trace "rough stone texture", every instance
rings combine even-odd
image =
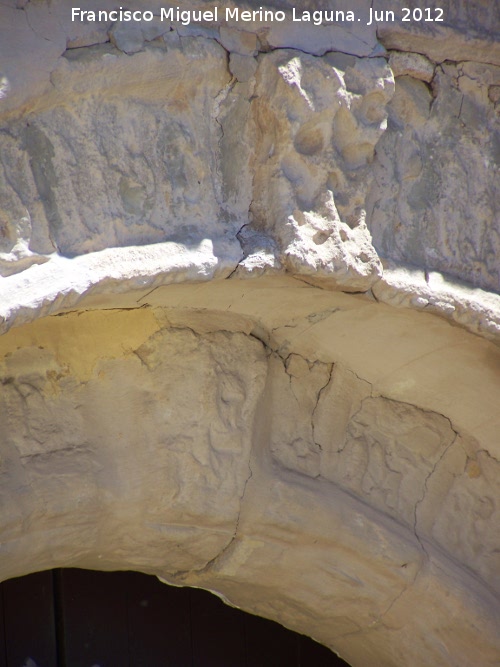
[[[391,51],[389,55],[389,65],[395,77],[407,75],[420,80],[430,83],[434,77],[435,67],[433,63],[427,58],[421,54],[396,51]]]
[[[251,229],[271,233],[281,251],[279,259],[290,272],[304,274],[318,280],[331,278],[338,285],[353,291],[366,290],[380,274],[380,266],[364,222],[364,202],[375,145],[385,127],[385,106],[393,92],[392,76],[382,59],[365,60],[334,55],[320,59],[284,49],[262,57],[256,74],[255,99],[251,105],[255,151],[253,171],[253,197],[250,207]]]
[[[1,7],[0,42],[2,46],[2,68],[12,85],[10,98],[6,104],[6,109],[15,109],[36,100],[50,89],[50,75],[59,57],[68,49],[79,48],[109,42],[111,33],[118,44],[123,37],[123,45],[134,53],[140,44],[153,39],[148,30],[154,21],[139,29],[128,23],[118,27],[109,22],[71,21],[71,13],[65,0],[39,0],[19,6],[16,0],[5,0]],[[384,49],[377,41],[375,25],[366,26],[371,0],[344,1],[336,3],[336,9],[348,11],[355,9],[363,20],[349,24],[346,29],[343,24],[316,26],[312,23],[291,23],[291,10],[295,5],[289,0],[271,0],[266,3],[250,0],[244,3],[230,1],[222,6],[242,10],[284,9],[289,13],[286,23],[260,21],[244,22],[244,32],[257,34],[262,50],[273,48],[295,48],[318,56],[330,51],[339,51],[361,57],[384,53]],[[217,23],[196,23],[186,26],[179,22],[162,21],[162,31],[168,32],[172,27],[185,34],[215,38],[219,38],[219,27],[242,30],[242,24],[230,19],[226,24],[224,12],[220,11]],[[162,7],[169,8],[162,0],[136,0],[133,9],[148,10],[159,16]],[[85,9],[95,11],[117,9],[113,0],[91,0],[85,4]],[[200,0],[191,0],[190,9],[213,9],[214,4]],[[316,0],[303,0],[300,9],[312,11],[318,9]],[[36,51],[37,59],[31,58]]]
[[[500,177],[500,106],[491,99],[491,90],[500,84],[500,67],[468,62],[438,65],[431,87],[411,76],[396,77],[396,91],[389,110],[389,127],[377,147],[378,160],[374,170],[376,183],[370,196],[371,208],[367,218],[375,246],[382,255],[393,260],[448,274],[489,290],[500,291],[500,276],[498,258],[500,251]]]
[[[437,3],[427,5],[411,0],[403,5],[411,10],[431,8],[430,18],[435,19],[440,16],[433,10],[436,6],[443,10],[442,22],[424,20],[429,17],[424,13],[421,20],[385,22],[377,24],[377,34],[386,48],[414,52],[426,55],[436,62],[469,60],[500,65],[500,44],[498,40],[500,29],[500,7],[498,3],[487,0],[443,0]],[[401,10],[402,4],[399,0],[374,0],[372,4],[374,11],[394,11],[396,16],[402,19],[403,15]]]
[[[210,588],[230,603],[314,636],[356,667],[486,666],[499,664],[500,520],[499,376],[500,304],[498,183],[499,103],[498,6],[486,0],[443,2],[444,24],[394,21],[366,26],[369,10],[401,11],[397,2],[339,2],[334,9],[355,11],[362,20],[353,24],[225,21],[187,25],[159,21],[160,2],[135,3],[158,16],[144,24],[72,22],[65,1],[4,1],[0,6],[0,241],[0,579],[55,566],[142,570],[172,583]],[[304,1],[300,11],[333,9],[330,2]],[[293,2],[277,0],[264,7],[291,12]],[[113,1],[89,2],[86,9],[112,9]],[[253,1],[228,5],[241,10],[261,7]],[[210,9],[214,5],[194,0],[191,8]]]
[[[372,287],[373,295],[379,300],[397,307],[409,307],[423,311],[436,313],[483,337],[498,341],[500,333],[500,298],[497,294],[485,292],[459,281],[450,279],[437,272],[408,267],[397,266],[394,262],[384,262],[384,272],[382,278]]]
[[[494,591],[498,591],[498,378],[499,348],[433,317],[303,285],[292,278],[254,281],[218,281],[201,286],[167,286],[111,297],[89,296],[79,311],[51,317],[12,330],[0,338],[2,422],[2,578],[60,565],[109,569],[132,568],[155,573],[171,583],[206,587],[237,605],[308,633],[337,650],[353,665],[365,665],[375,654],[378,665],[488,665],[499,657]],[[392,367],[379,351],[390,347]],[[478,405],[485,424],[477,425]],[[451,354],[442,355],[444,340]]]
[[[244,226],[250,226],[246,233],[260,232],[276,242],[276,263],[290,271],[328,280],[351,291],[367,290],[380,275],[381,268],[364,222],[364,209],[375,145],[386,126],[386,105],[393,92],[393,78],[384,60],[330,55],[322,59],[288,49],[261,56],[254,71],[233,57],[254,53],[235,42],[228,68],[227,53],[213,40],[196,37],[181,37],[173,30],[139,50],[122,44],[122,53],[106,44],[66,51],[51,71],[52,88],[30,113],[10,122],[2,135],[2,164],[6,176],[2,194],[5,235],[12,236],[11,228],[28,213],[32,226],[29,247],[33,253],[46,254],[54,250],[67,257],[95,251],[108,247],[180,240],[195,245],[206,236],[207,225],[213,238],[233,237]],[[4,257],[12,260],[4,275],[24,266],[13,252]],[[230,47],[236,30],[221,28],[221,41]],[[118,31],[114,31],[111,41],[119,46]],[[246,255],[260,251],[251,243]],[[231,61],[236,74],[231,78]]]
[[[106,325],[106,313],[87,314],[96,356],[92,359],[71,359],[83,343],[71,325],[61,335],[70,339],[69,344],[54,351],[50,344],[57,321],[48,321],[44,336],[49,345],[14,349],[7,355],[2,374],[4,385],[1,398],[2,440],[5,444],[3,470],[9,481],[2,486],[3,527],[11,527],[1,534],[8,540],[18,540],[23,531],[14,483],[32,489],[24,499],[35,511],[29,520],[39,524],[46,513],[67,526],[78,524],[82,505],[90,512],[100,495],[111,513],[116,514],[117,550],[127,549],[137,541],[119,522],[119,516],[137,515],[151,540],[151,549],[156,541],[165,558],[167,551],[176,569],[198,569],[216,555],[231,538],[249,471],[248,463],[253,414],[266,377],[265,355],[261,343],[242,334],[224,332],[199,336],[187,329],[163,330],[153,317],[134,311],[118,313],[111,329]],[[82,531],[89,548],[99,542],[97,524]],[[144,492],[155,488],[160,494],[153,502],[144,504]],[[72,506],[64,506],[63,497],[69,492],[75,496]],[[174,528],[169,538],[163,540],[168,525]],[[149,551],[142,556],[146,565],[151,555]],[[54,478],[55,488],[47,478]]]
[[[216,235],[223,235],[224,225],[217,231],[221,217],[218,203],[220,184],[213,176],[218,173],[217,153],[221,130],[216,121],[214,101],[230,80],[223,49],[213,41],[186,37],[179,39],[174,32],[167,41],[168,59],[164,58],[165,50],[150,48],[131,59],[106,45],[68,51],[51,74],[57,104],[10,125],[8,135],[3,137],[3,163],[6,179],[2,200],[12,205],[4,211],[4,216],[14,218],[26,210],[32,211],[32,249],[44,253],[54,248],[63,255],[77,255],[113,246],[133,245],[181,238],[187,243],[201,241],[199,228],[208,221]],[[178,79],[169,81],[168,69],[184,72],[184,84]],[[75,100],[73,104],[58,105],[59,98]],[[122,87],[128,88],[133,94],[123,98]]]

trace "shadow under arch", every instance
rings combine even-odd
[[[339,667],[347,664],[326,648],[306,637],[290,631],[277,624],[230,607],[208,592],[197,589],[168,587],[155,577],[135,572],[102,572],[74,569],[60,569],[32,574],[0,583],[0,663],[6,667],[88,667],[93,664],[102,667],[237,667],[299,667],[304,664],[319,667]]]

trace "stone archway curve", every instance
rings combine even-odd
[[[143,23],[74,20],[65,0],[31,2],[8,0],[0,4],[0,472],[0,579],[59,566],[143,570],[170,582],[212,589],[231,603],[304,632],[333,648],[354,666],[486,666],[499,664],[499,351],[498,197],[500,73],[498,14],[489,0],[448,2],[443,23],[390,21],[380,26],[366,20],[373,2],[355,0],[350,23],[296,26],[290,0],[268,0],[268,8],[287,8],[287,21],[245,23],[220,15],[206,25],[186,26],[172,20]],[[101,0],[103,12],[113,8],[115,0]]]
[[[326,291],[287,276],[246,281],[228,280],[176,285],[83,297],[77,307],[15,327],[0,338],[2,365],[2,580],[40,569],[73,566],[97,569],[132,569],[155,574],[170,584],[206,587],[240,608],[272,619],[328,645],[352,665],[493,665],[499,654],[496,626],[498,572],[494,530],[497,511],[498,347],[433,315],[396,309],[364,296]]]

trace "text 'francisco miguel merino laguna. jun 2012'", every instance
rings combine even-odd
[[[236,7],[223,7],[215,6],[207,10],[183,9],[179,7],[161,8],[156,14],[149,10],[131,10],[122,8],[111,10],[87,10],[77,7],[72,8],[72,21],[93,22],[135,21],[135,22],[156,20],[180,23],[185,26],[194,23],[216,23],[220,21],[250,23],[269,23],[289,21],[303,23],[312,23],[317,26],[325,24],[365,22],[367,26],[375,23],[412,22],[444,22],[444,10],[437,7],[402,7],[399,11],[387,10],[375,10],[369,7],[363,16],[351,10],[322,10],[310,11],[294,8],[287,11],[261,8],[253,10],[242,10]]]

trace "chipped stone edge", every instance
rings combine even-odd
[[[36,265],[18,274],[0,278],[0,336],[13,326],[18,326],[77,305],[85,295],[103,293],[121,293],[131,290],[149,288],[175,283],[193,283],[228,277],[243,256],[238,240],[218,239],[204,239],[198,244],[191,247],[177,243],[167,242],[149,245],[107,249],[71,258],[63,257],[55,253],[49,256],[45,263]]]
[[[167,242],[142,246],[129,246],[122,248],[112,248],[68,259],[57,254],[49,255],[45,263],[34,265],[21,273],[0,278],[0,335],[9,329],[77,305],[88,294],[117,293],[175,283],[191,283],[230,278],[251,280],[263,275],[288,274],[282,267],[260,266],[258,271],[239,272],[245,261],[238,239],[213,239],[205,239],[192,248],[178,243]],[[364,294],[390,306],[435,314],[487,340],[500,344],[500,295],[449,278],[438,272],[430,272],[384,260],[382,276]],[[308,283],[314,288],[346,291],[332,281],[327,284]]]
[[[384,269],[382,277],[372,286],[372,293],[376,300],[398,308],[409,308],[414,310],[436,314],[465,329],[488,340],[500,343],[500,295],[480,289],[445,276],[438,272],[428,272],[418,268],[401,265],[384,260]]]

